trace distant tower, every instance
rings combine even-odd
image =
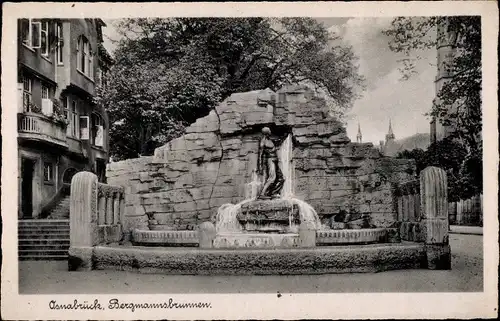
[[[392,129],[392,125],[391,118],[389,122],[389,127],[388,132],[386,136],[386,145],[387,143],[387,142],[395,140],[395,136]]]
[[[359,122],[358,123],[358,132],[356,137],[357,139],[357,143],[362,143],[362,135]]]
[[[448,30],[449,22],[448,18],[443,18],[437,26],[437,74],[435,80],[435,89],[436,95],[434,102],[439,103],[438,93],[439,93],[445,83],[449,81],[452,77],[452,73],[450,69],[455,55],[455,44],[457,37],[456,33]],[[441,124],[441,119],[437,118],[433,118],[430,125],[431,143],[441,140],[449,135],[453,130],[452,126],[445,126]],[[454,106],[450,106],[447,108],[455,108]]]
[[[383,154],[387,156],[393,156],[393,150],[395,146],[395,136],[393,132],[391,118],[389,121],[389,127],[388,132],[385,137],[385,142],[380,141],[382,155]]]

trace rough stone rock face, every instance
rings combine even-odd
[[[413,179],[414,161],[383,157],[371,143],[351,143],[341,122],[330,116],[325,101],[308,88],[296,86],[284,88],[276,93],[268,89],[232,95],[204,117],[199,119],[186,129],[186,134],[156,149],[154,156],[128,160],[109,164],[107,170],[108,184],[125,186],[126,204],[126,229],[147,228],[149,220],[155,219],[158,223],[157,229],[191,229],[206,221],[214,221],[218,208],[225,203],[237,203],[245,199],[245,187],[251,180],[252,171],[257,168],[258,147],[261,127],[270,126],[275,142],[283,141],[287,134],[293,134],[293,165],[295,169],[293,188],[295,195],[313,206],[324,223],[328,225],[337,214],[363,214],[369,217],[368,225],[372,227],[387,227],[392,225],[396,218],[391,185]]]

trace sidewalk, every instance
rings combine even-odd
[[[483,228],[478,226],[464,226],[454,225],[450,225],[450,234],[460,234],[479,235],[483,235]]]

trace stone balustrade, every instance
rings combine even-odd
[[[430,269],[451,269],[451,256],[448,235],[449,228],[448,215],[447,180],[446,172],[442,169],[435,167],[428,167],[420,173],[421,219],[421,225],[424,232],[427,256],[427,267]]]
[[[98,225],[114,225],[119,224],[123,221],[124,207],[124,188],[119,186],[115,186],[99,183],[98,184],[98,196]]]
[[[400,184],[396,189],[397,207],[398,220],[404,222],[411,222],[418,221],[420,217],[420,183],[417,179]]]
[[[400,235],[401,239],[407,241],[422,242],[424,241],[419,221],[420,219],[420,180],[411,180],[398,185],[395,190],[395,198],[397,215],[397,219],[400,224]]]
[[[124,192],[123,187],[110,185],[99,183],[96,175],[89,172],[79,172],[73,177],[71,185],[70,208],[70,233],[69,270],[91,269],[93,248],[98,245],[116,243],[122,240],[123,236]]]
[[[36,113],[26,112],[27,113],[18,114],[18,127],[19,137],[25,139],[41,140],[67,147],[66,131],[63,125],[54,121],[48,117],[44,115]]]
[[[198,231],[194,230],[178,231],[154,230],[143,230],[135,229],[132,233],[132,242],[134,245],[155,246],[185,246],[189,247],[198,246],[199,242],[199,238]]]
[[[449,227],[448,218],[447,181],[446,172],[439,168],[430,166],[421,171],[419,180],[410,181],[399,185],[395,190],[395,197],[398,216],[400,236],[402,240],[416,242],[424,242],[426,245],[427,257],[427,267],[431,269],[449,269],[451,260],[448,239],[448,231]]]

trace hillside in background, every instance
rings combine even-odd
[[[402,139],[396,140],[393,142],[388,144],[385,148],[384,154],[387,156],[395,156],[399,152],[406,150],[412,150],[418,148],[425,150],[429,147],[430,143],[430,133],[418,133],[411,136]]]

